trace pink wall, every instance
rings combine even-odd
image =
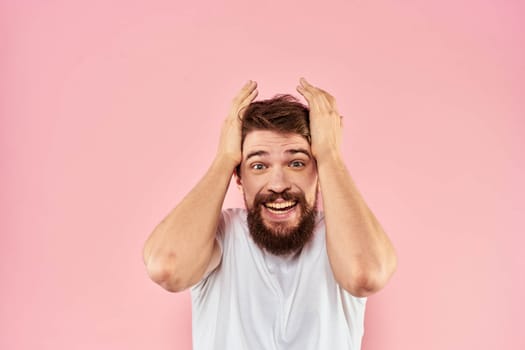
[[[524,244],[525,148],[525,7],[521,1],[326,1],[253,2],[237,0],[201,3],[169,1],[55,1],[3,1],[0,6],[0,172],[2,179],[0,202],[0,349],[191,349],[191,311],[189,293],[169,294],[148,280],[141,259],[142,244],[153,228],[202,175],[215,153],[219,128],[235,92],[248,79],[258,80],[262,99],[279,92],[293,92],[300,75],[334,94],[345,117],[345,158],[357,185],[395,244],[399,257],[398,271],[385,290],[369,298],[364,350],[448,349],[524,349],[525,259],[519,255]],[[226,206],[242,204],[236,188],[231,188]]]

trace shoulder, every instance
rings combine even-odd
[[[219,266],[223,264],[223,260],[228,257],[234,243],[234,237],[236,233],[242,230],[243,224],[246,220],[246,210],[241,208],[230,208],[221,210],[215,238],[214,252],[207,269],[200,281],[191,287],[192,293],[202,293],[204,287],[209,285],[208,281],[210,276],[218,275],[215,272],[219,270]]]
[[[243,208],[228,208],[222,210],[222,216],[231,220],[234,220],[245,219],[247,215],[247,210]]]
[[[316,237],[320,235],[323,236],[326,234],[326,228],[325,217],[324,212],[320,211],[318,211],[316,217],[315,222],[315,226],[314,228]]]
[[[221,215],[220,224],[226,229],[238,225],[244,225],[247,221],[247,213],[246,209],[240,208],[230,208],[222,210]]]
[[[240,208],[229,208],[222,210],[218,225],[217,236],[222,239],[234,232],[241,231],[245,228],[247,228],[247,213],[246,209]]]
[[[323,211],[318,211],[316,217],[316,226],[324,226],[325,224],[325,216]]]

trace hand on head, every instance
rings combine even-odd
[[[341,117],[337,109],[335,98],[325,91],[312,85],[303,78],[301,78],[297,87],[297,91],[304,97],[308,104],[310,111],[309,115],[310,119],[311,147],[314,157],[318,160],[332,155],[339,152],[342,134],[342,126]],[[238,164],[242,161],[241,145],[242,139],[241,131],[243,111],[248,105],[254,101],[258,94],[257,85],[255,81],[249,80],[232,100],[230,111],[224,122],[222,129],[218,153],[231,159]]]
[[[256,81],[249,80],[242,88],[234,98],[233,98],[229,114],[225,120],[221,131],[221,135],[219,145],[219,154],[230,158],[238,164],[241,162],[241,126],[243,109],[249,105],[256,97],[258,93]]]

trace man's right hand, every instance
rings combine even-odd
[[[240,163],[242,157],[241,148],[241,125],[243,109],[251,103],[257,95],[257,84],[252,81],[248,81],[233,100],[229,114],[224,123],[221,134],[218,155],[204,176],[199,182],[169,214],[158,224],[148,238],[144,246],[143,257],[149,275],[151,279],[169,291],[176,292],[184,290],[200,281],[203,276],[218,266],[221,260],[221,251],[216,236],[224,198],[230,183],[233,168]]]
[[[219,156],[225,156],[234,161],[237,166],[242,161],[241,143],[241,124],[243,115],[243,109],[249,105],[256,97],[258,93],[257,89],[257,82],[249,80],[242,88],[233,100],[229,114],[225,120],[221,132],[218,153]]]

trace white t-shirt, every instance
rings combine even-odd
[[[221,349],[234,350],[248,350],[269,349],[274,350],[343,349],[360,350],[364,327],[364,318],[366,299],[354,297],[337,284],[330,266],[326,250],[324,216],[319,214],[312,241],[296,256],[280,257],[268,253],[257,246],[250,235],[246,219],[247,214],[245,209],[229,209],[222,212],[217,238],[222,250],[222,260],[218,267],[190,289],[192,301],[193,346],[195,350]]]

